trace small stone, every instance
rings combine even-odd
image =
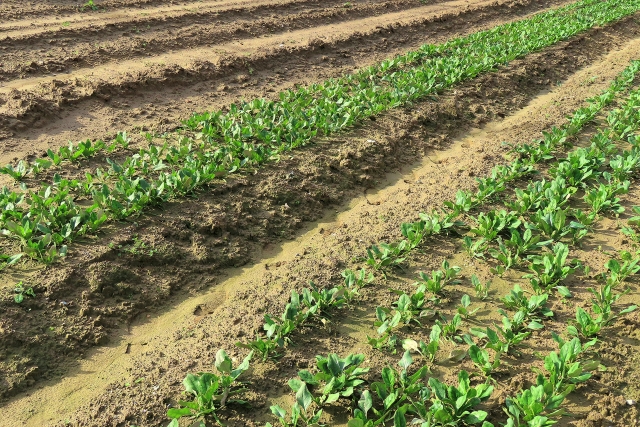
[[[630,406],[634,406],[637,402],[635,400],[629,399],[627,401],[626,399],[626,404]]]

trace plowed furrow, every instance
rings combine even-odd
[[[0,14],[7,23],[40,17],[49,18],[54,15],[63,18],[73,14],[91,19],[101,15],[137,9],[145,11],[156,9],[160,7],[177,8],[200,8],[204,2],[178,2],[171,0],[94,0],[96,11],[86,6],[86,0],[79,1],[73,0],[63,0],[28,3],[17,0],[8,0],[0,3]],[[207,3],[230,4],[228,3],[243,4],[256,3],[251,0],[211,0]],[[280,3],[276,0],[268,0],[272,3]]]
[[[189,49],[272,35],[289,31],[361,19],[419,7],[420,3],[413,0],[398,0],[345,7],[342,0],[328,0],[321,2],[316,1],[291,2],[274,5],[268,4],[248,7],[214,8],[207,10],[189,10],[179,14],[158,16],[150,18],[138,17],[105,23],[101,25],[83,25],[76,28],[66,27],[16,37],[9,33],[3,42],[3,66],[0,70],[0,81],[7,81],[17,78],[40,76],[52,73],[70,72],[75,69],[95,66],[122,59],[127,60],[161,54],[167,51]],[[439,3],[444,0],[438,0],[431,3]]]

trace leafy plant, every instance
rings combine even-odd
[[[232,361],[222,348],[216,355],[215,366],[220,375],[209,373],[188,374],[183,382],[185,389],[184,395],[192,395],[193,401],[178,401],[180,408],[172,408],[167,411],[167,416],[172,419],[168,427],[179,427],[178,420],[184,417],[193,420],[201,420],[210,415],[219,425],[223,425],[216,412],[232,403],[245,404],[244,400],[230,399],[246,390],[243,383],[236,382],[239,376],[249,369],[249,365],[253,352],[249,354],[237,368],[233,369]]]
[[[552,287],[559,284],[563,280],[570,274],[574,272],[575,268],[566,263],[569,251],[568,247],[562,243],[557,243],[551,248],[551,252],[543,255],[530,256],[531,261],[530,270],[534,273],[525,275],[524,278],[528,278],[533,288],[538,294],[546,292]]]
[[[402,358],[397,364],[403,369],[399,371],[389,366],[383,367],[381,375],[383,381],[371,383],[371,392],[364,391],[358,403],[358,408],[354,410],[354,419],[349,421],[349,427],[355,427],[379,425],[393,419],[403,419],[408,405],[415,403],[411,396],[420,395],[424,396],[426,386],[420,381],[427,375],[427,367],[423,366],[410,375],[407,368],[414,362],[409,351],[405,351]],[[382,407],[376,408],[373,403],[373,394],[380,400]],[[368,419],[370,411],[373,417],[373,421]]]
[[[484,258],[484,254],[488,247],[488,242],[483,238],[478,239],[474,241],[468,236],[463,237],[463,242],[465,249],[471,258]]]
[[[445,201],[444,205],[451,210],[452,214],[458,215],[469,212],[474,206],[473,197],[468,191],[458,190],[456,194],[456,198],[454,202],[449,201]]]
[[[527,389],[520,392],[513,398],[507,397],[504,410],[508,416],[506,427],[527,427],[532,426],[549,427],[555,424],[554,418],[563,414],[564,409],[558,409],[571,389],[564,390],[566,391],[560,394],[554,393],[553,384],[540,373],[536,379],[536,384]]]
[[[548,299],[548,294],[533,295],[528,299],[520,287],[516,284],[509,294],[501,299],[507,309],[521,312],[526,320],[530,320],[535,323],[535,328],[538,329],[541,327],[541,317],[553,317],[553,312],[545,306]],[[529,328],[534,329],[533,325],[529,324]]]
[[[306,369],[299,372],[300,380],[296,379],[289,380],[289,385],[295,393],[304,393],[303,388],[319,389],[320,395],[312,398],[319,407],[336,401],[341,397],[352,397],[354,393],[365,381],[360,377],[369,371],[369,368],[359,368],[360,364],[364,361],[364,355],[360,354],[355,355],[351,354],[342,360],[335,354],[329,354],[326,358],[321,356],[316,356],[317,366],[319,372],[314,375]]]
[[[466,319],[470,317],[478,311],[480,307],[478,307],[473,310],[469,310],[469,305],[470,307],[471,301],[469,295],[465,294],[461,299],[461,303],[460,304],[457,308],[457,312]]]
[[[492,362],[489,354],[486,350],[482,349],[475,345],[469,347],[468,353],[471,360],[478,369],[480,369],[485,376],[489,376],[492,372],[500,366],[500,353],[496,353]]]
[[[374,245],[367,249],[367,253],[368,257],[366,263],[377,270],[383,270],[389,267],[396,267],[401,265],[405,259],[401,256],[408,251],[410,247],[408,241],[404,240],[394,244],[388,244],[382,243],[380,246]]]
[[[640,265],[638,265],[640,258],[634,258],[628,251],[621,251],[620,254],[622,264],[615,259],[610,259],[605,265],[608,271],[608,274],[603,274],[603,278],[607,284],[611,285],[612,289],[616,287],[632,275],[636,274],[640,269]]]
[[[9,164],[4,167],[0,167],[0,173],[2,173],[10,176],[16,181],[21,181],[32,171],[25,162],[21,160],[18,163],[15,168]]]
[[[558,241],[563,237],[571,232],[571,228],[567,222],[567,215],[565,210],[559,209],[552,210],[537,211],[534,215],[531,216],[531,223],[526,224],[527,228],[539,232],[552,241]]]
[[[442,383],[434,377],[430,378],[428,384],[433,393],[431,397],[432,403],[430,410],[437,425],[448,426],[454,426],[463,423],[467,425],[471,425],[483,423],[488,415],[487,412],[480,410],[474,410],[476,406],[490,397],[493,391],[493,387],[485,383],[471,388],[469,379],[469,375],[466,371],[461,370],[458,375],[458,386],[448,386]]]
[[[451,266],[447,260],[444,260],[442,264],[442,269],[433,271],[430,277],[423,272],[419,272],[419,276],[422,280],[416,283],[421,287],[422,285],[428,291],[435,295],[440,295],[446,285],[461,283],[460,280],[454,278],[461,272],[461,268],[457,266]]]
[[[476,295],[476,297],[484,301],[488,297],[488,293],[491,283],[491,282],[482,283],[474,273],[471,277],[471,282],[474,288]]]
[[[520,226],[521,222],[513,212],[508,212],[504,210],[498,211],[490,211],[486,214],[480,213],[476,219],[477,227],[470,230],[473,233],[483,238],[488,241],[493,241],[500,234],[512,228],[516,228]]]
[[[624,194],[628,192],[630,181],[625,181],[620,183],[609,183],[606,185],[601,183],[598,188],[595,188],[587,192],[584,197],[586,203],[591,206],[593,212],[596,213],[611,211],[617,214],[623,213],[624,209],[620,203],[619,194]]]
[[[436,324],[441,328],[442,332],[442,337],[446,339],[454,339],[457,337],[457,333],[460,328],[462,321],[462,317],[459,313],[454,315],[450,321],[448,322],[443,318],[444,323],[442,323],[438,320],[436,320]]]
[[[514,352],[514,348],[527,338],[532,333],[528,332],[514,332],[512,325],[507,317],[503,317],[503,322],[506,321],[501,328],[497,328],[497,332],[488,327],[484,330],[479,328],[471,328],[470,333],[481,339],[486,339],[484,346],[500,354],[509,354]]]
[[[286,410],[277,405],[271,406],[270,409],[275,417],[277,418],[282,427],[297,427],[301,425],[308,427],[320,427],[324,425],[319,423],[323,410],[313,411],[309,414],[307,413],[312,401],[309,397],[310,396],[297,396],[297,402],[292,406],[291,413],[289,416]],[[265,427],[273,427],[271,423],[267,422]]]
[[[25,295],[36,298],[36,295],[32,287],[25,289],[21,280],[19,283],[15,285],[14,292],[14,299],[15,303],[19,304],[23,302],[24,298]]]

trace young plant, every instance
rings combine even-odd
[[[491,283],[490,281],[483,284],[474,273],[471,277],[471,282],[474,288],[477,298],[484,301],[488,296],[488,294]]]
[[[34,298],[37,296],[36,295],[32,287],[25,289],[21,280],[20,282],[15,285],[14,292],[14,299],[15,303],[19,304],[23,302],[25,294],[26,295]]]
[[[552,248],[550,253],[530,257],[531,260],[530,269],[533,273],[522,276],[529,279],[532,286],[538,294],[548,292],[552,287],[557,285],[569,275],[577,269],[567,264],[567,259],[569,251],[568,247],[562,243],[556,243]]]
[[[495,265],[497,266],[491,268],[491,272],[498,275],[502,276],[506,270],[516,265],[520,262],[520,259],[516,253],[506,246],[500,237],[498,237],[498,248],[496,249],[492,248],[488,249],[489,254],[495,259],[501,263]]]
[[[270,406],[270,409],[279,422],[282,427],[319,427],[324,426],[318,422],[322,415],[322,409],[312,412],[308,415],[308,411],[313,401],[308,393],[308,395],[304,395],[296,396],[297,400],[291,408],[291,413],[289,416],[286,410],[277,405]],[[265,427],[273,427],[271,423],[267,422]]]
[[[167,416],[172,419],[168,427],[178,427],[180,418],[188,418],[192,420],[201,421],[210,416],[215,420],[218,425],[224,425],[217,415],[219,410],[232,403],[245,404],[245,401],[231,398],[247,390],[244,383],[237,382],[238,377],[249,369],[249,365],[253,352],[250,353],[237,368],[233,369],[232,361],[222,348],[216,355],[215,366],[220,375],[209,373],[188,374],[183,382],[185,389],[184,395],[192,395],[193,401],[178,401],[180,408],[172,408],[167,411]]]
[[[28,167],[28,164],[21,160],[18,163],[15,168],[9,164],[4,167],[0,167],[0,173],[8,175],[12,177],[16,181],[22,181],[28,174],[32,172],[32,169]]]
[[[492,241],[496,239],[498,235],[512,228],[518,228],[521,223],[516,214],[512,212],[508,212],[504,210],[498,211],[491,211],[486,214],[482,213],[475,219],[477,227],[470,230],[473,233],[483,238],[488,241]]]
[[[364,355],[360,354],[355,355],[351,354],[342,360],[335,354],[329,354],[328,357],[316,356],[318,373],[314,375],[306,369],[299,372],[300,379],[290,379],[289,385],[295,393],[304,393],[303,388],[311,388],[311,391],[317,388],[320,394],[312,398],[319,407],[336,401],[342,397],[352,397],[354,393],[365,381],[360,377],[368,372],[370,368],[360,368],[359,366],[364,360]]]
[[[487,250],[488,246],[488,242],[483,238],[478,239],[474,241],[468,236],[463,237],[463,244],[467,252],[471,258],[485,258],[484,254]]]
[[[461,299],[461,304],[457,307],[457,311],[464,319],[468,319],[476,313],[480,308],[480,307],[475,308],[474,310],[470,310],[469,307],[471,303],[471,301],[469,295],[465,294]]]
[[[390,267],[398,267],[403,263],[405,259],[403,256],[410,248],[410,244],[407,240],[403,240],[397,243],[390,244],[381,243],[380,246],[374,245],[367,249],[368,258],[366,259],[366,263],[377,270],[384,270]]]
[[[445,201],[444,205],[451,210],[452,214],[459,215],[464,213],[468,213],[475,205],[473,200],[473,196],[467,191],[458,190],[456,194],[456,198],[454,202],[449,201]]]
[[[419,353],[423,356],[428,358],[431,363],[433,363],[439,347],[442,331],[439,325],[435,324],[430,333],[428,345],[421,340],[419,343],[411,339],[404,339],[402,345],[406,351],[414,351]]]
[[[600,332],[604,325],[602,314],[594,318],[589,315],[585,310],[580,307],[577,307],[576,318],[574,325],[567,326],[567,330],[570,335],[577,337],[581,336],[588,339],[597,336]]]
[[[540,210],[531,216],[531,222],[526,224],[527,228],[540,233],[551,241],[558,241],[563,237],[572,232],[571,228],[567,222],[567,215],[565,210],[561,209],[555,209],[553,210]]]
[[[373,324],[378,328],[377,333],[382,336],[378,338],[374,338],[367,336],[368,343],[375,349],[387,349],[392,350],[395,354],[395,349],[398,337],[392,332],[401,324],[402,316],[402,312],[396,312],[392,315],[391,310],[384,307],[376,307],[376,319]]]
[[[586,381],[591,377],[591,371],[599,366],[599,362],[593,360],[579,361],[578,357],[591,343],[582,344],[578,338],[573,339],[561,345],[559,353],[552,352],[544,358],[544,366],[549,375],[549,382],[552,384],[554,393],[558,393],[563,394],[574,389],[576,384]]]
[[[485,376],[490,376],[492,372],[500,366],[500,353],[496,353],[493,361],[492,362],[488,352],[484,349],[482,349],[475,345],[471,345],[469,348],[468,353],[471,360],[478,369],[480,369]]]
[[[428,383],[429,387],[433,393],[431,397],[432,405],[429,411],[433,416],[433,420],[439,425],[445,426],[465,424],[466,425],[473,425],[483,423],[488,415],[485,411],[475,409],[475,407],[489,398],[493,391],[493,387],[486,383],[471,387],[469,378],[469,374],[465,371],[461,370],[458,375],[458,386],[448,386],[442,383],[434,377],[430,378]]]
[[[559,408],[566,396],[572,390],[568,389],[563,393],[554,393],[553,384],[541,374],[539,374],[535,384],[528,389],[521,391],[513,398],[507,397],[504,410],[508,417],[507,423],[504,427],[528,427],[532,426],[543,427],[550,427],[557,422],[552,419],[563,414],[564,410]]]
[[[423,366],[410,375],[407,370],[413,362],[410,352],[406,350],[398,364],[403,369],[399,371],[387,365],[382,371],[382,381],[371,383],[371,390],[382,403],[382,407],[376,408],[373,404],[373,395],[368,391],[364,391],[358,403],[358,408],[354,410],[354,419],[349,422],[349,427],[355,427],[379,425],[384,425],[388,420],[404,418],[407,405],[414,403],[413,396],[420,395],[427,388],[421,381],[426,375],[428,371],[427,366]],[[373,420],[369,419],[369,411],[373,417]]]
[[[630,181],[625,181],[620,183],[609,183],[606,185],[601,183],[598,188],[595,188],[587,192],[584,197],[585,202],[591,207],[593,212],[597,214],[602,212],[606,212],[610,211],[619,214],[624,211],[624,207],[621,206],[618,195],[627,193],[629,189]]]
[[[430,278],[423,272],[419,272],[419,275],[422,280],[416,283],[420,286],[424,286],[425,289],[435,295],[441,295],[445,286],[451,284],[457,284],[461,281],[455,278],[461,270],[461,268],[457,266],[451,266],[447,260],[444,260],[442,264],[442,269],[433,271]]]
[[[460,340],[460,337],[457,336],[458,331],[460,328],[462,321],[462,316],[459,314],[455,314],[451,320],[447,324],[446,319],[442,318],[445,323],[441,323],[438,319],[435,323],[441,328],[442,332],[442,338],[447,339],[456,339]]]
[[[605,265],[608,271],[608,274],[603,274],[604,281],[613,288],[615,288],[632,275],[636,274],[640,269],[640,265],[638,265],[640,258],[634,258],[628,251],[621,251],[620,254],[622,264],[615,259],[610,259]]]
[[[503,323],[506,319],[507,324],[503,324],[502,328],[498,327],[497,332],[488,327],[484,330],[477,328],[471,328],[470,330],[471,334],[486,341],[483,347],[491,349],[500,354],[509,354],[516,353],[514,349],[517,346],[529,336],[532,332],[514,332],[508,318],[503,316]]]
[[[359,291],[373,282],[374,278],[373,273],[366,274],[366,270],[364,268],[356,272],[348,269],[342,271],[341,274],[344,279],[344,285],[342,288],[343,296],[347,304],[354,300],[359,295]]]

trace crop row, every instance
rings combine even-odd
[[[17,239],[23,253],[45,262],[51,262],[66,253],[66,244],[87,233],[94,233],[108,220],[119,220],[142,213],[144,209],[162,204],[171,198],[190,194],[200,187],[241,168],[255,165],[277,157],[282,152],[296,148],[320,133],[334,132],[353,125],[374,114],[406,104],[492,69],[513,59],[550,45],[595,25],[602,25],[632,13],[640,8],[640,2],[614,0],[607,2],[583,0],[560,12],[551,12],[541,21],[539,16],[483,33],[473,43],[451,44],[442,56],[434,55],[414,67],[398,68],[388,73],[382,68],[371,73],[381,74],[379,79],[357,79],[351,76],[302,89],[282,93],[278,102],[259,100],[231,106],[228,113],[214,113],[191,120],[187,124],[201,123],[202,133],[194,139],[182,136],[177,145],[150,146],[120,163],[111,160],[107,169],[98,168],[83,179],[63,179],[56,174],[52,184],[35,191],[15,192],[4,189],[0,194],[0,205],[3,209],[0,225],[5,235]]]
[[[227,142],[238,140],[255,139],[261,141],[265,138],[256,138],[254,130],[249,131],[246,125],[253,122],[261,128],[267,122],[267,131],[280,127],[286,132],[286,126],[274,125],[272,113],[249,117],[258,112],[255,103],[260,103],[260,109],[265,105],[278,104],[283,113],[282,117],[290,116],[290,110],[298,110],[310,107],[309,98],[327,98],[328,92],[335,92],[329,99],[338,100],[345,93],[349,97],[370,87],[377,91],[380,85],[386,85],[388,75],[397,71],[410,69],[418,66],[431,68],[434,64],[427,62],[448,56],[463,58],[471,52],[465,49],[472,48],[475,56],[489,46],[494,46],[497,40],[506,45],[517,43],[534,27],[538,32],[541,26],[553,26],[551,20],[565,21],[585,18],[594,19],[584,14],[574,15],[577,10],[598,3],[593,0],[579,2],[557,9],[537,14],[527,20],[502,25],[464,37],[458,38],[439,45],[424,45],[418,49],[366,68],[353,74],[295,91],[287,91],[280,94],[280,102],[273,103],[263,100],[231,106],[228,114],[221,112],[195,114],[183,124],[188,128],[194,130],[205,128],[204,134],[211,138],[215,120],[230,124],[229,128],[225,129],[226,125],[218,125],[226,135]],[[30,175],[36,175],[51,167],[58,167],[64,161],[73,162],[95,156],[99,152],[112,153],[119,145],[125,148],[129,145],[125,135],[119,135],[110,145],[100,140],[93,144],[89,140],[63,147],[56,152],[48,149],[47,156],[29,163],[20,160],[15,166],[9,165],[0,169],[0,173],[4,173],[20,181]],[[549,44],[546,40],[542,46],[523,47],[520,51],[512,52],[510,56],[517,57]],[[555,34],[560,38],[551,43],[576,33],[576,28],[568,28]],[[606,22],[597,20],[576,24],[583,29]],[[331,129],[325,129],[324,134],[340,129],[344,126],[339,126]],[[423,95],[439,89],[437,86],[423,91]],[[397,105],[404,105],[406,101],[406,97],[398,99]],[[394,102],[389,106],[383,106],[378,112],[394,107]],[[435,64],[434,70],[448,66]],[[505,34],[514,33],[510,39],[505,39]],[[218,144],[225,138],[216,138]],[[357,122],[358,118],[354,116],[353,123]],[[503,63],[498,60],[493,62],[497,64]],[[271,139],[267,142],[271,144],[275,141]],[[243,149],[239,154],[245,154]]]
[[[362,391],[355,417],[349,425],[354,427],[379,425],[391,420],[398,426],[406,425],[406,414],[412,414],[416,423],[423,425],[441,425],[460,421],[470,424],[483,422],[487,413],[472,409],[492,393],[488,384],[470,388],[468,373],[461,371],[458,386],[445,386],[433,377],[427,386],[420,382],[427,372],[426,365],[410,376],[407,369],[412,362],[411,355],[407,351],[400,363],[401,372],[387,366],[382,373],[383,382],[373,383],[369,390]],[[498,356],[491,361],[485,349],[478,347],[467,334],[463,340],[471,345],[467,353],[485,374],[489,374],[498,360],[500,352],[511,352],[529,334],[522,329],[541,329],[540,317],[550,314],[544,307],[550,289],[560,289],[558,282],[571,272],[565,264],[568,248],[557,242],[550,254],[529,259],[531,265],[548,266],[547,260],[561,259],[551,267],[557,266],[564,275],[552,282],[539,280],[548,272],[531,276],[532,282],[537,279],[539,292],[528,300],[517,286],[503,301],[508,308],[516,309],[516,315],[506,321],[500,332],[504,340],[492,329],[471,331],[486,342],[485,348],[495,349]],[[545,425],[550,415],[559,415],[550,411],[557,408],[576,383],[588,379],[592,364],[578,362],[577,358],[589,345],[582,346],[578,338],[565,343],[558,337],[561,348],[559,353],[552,352],[545,360],[546,375],[540,374],[536,385],[507,400],[508,426]],[[353,398],[355,389],[361,388],[364,381],[360,378],[368,369],[358,367],[364,358],[352,354],[345,359],[331,355],[318,357],[318,375],[303,371],[289,384],[296,394],[296,403],[290,413],[276,405],[271,409],[283,426],[317,425],[322,413],[322,406],[344,397]],[[286,346],[292,331],[313,316],[325,316],[330,309],[343,307],[351,302],[361,288],[371,281],[364,270],[344,272],[345,284],[331,289],[319,289],[314,285],[299,295],[295,291],[281,318],[265,317],[265,336],[258,335],[255,341],[240,345],[261,353],[264,358],[278,356],[277,349]],[[504,173],[509,167],[497,167],[492,174],[497,187],[487,193],[480,185],[479,195],[473,203],[470,198],[459,196],[457,202],[448,204],[449,214],[424,215],[418,223],[403,224],[402,231],[407,239],[387,247],[401,248],[399,252],[380,257],[386,247],[369,250],[369,265],[377,269],[387,269],[401,262],[409,251],[419,245],[426,234],[444,232],[454,226],[461,227],[463,223],[455,219],[486,201],[495,200],[496,195],[505,190],[506,183],[521,178],[523,174]],[[585,160],[602,158],[599,154],[612,155],[614,140],[625,137],[634,130],[635,114],[640,99],[636,90],[623,107],[611,112],[608,117],[609,129],[596,134],[592,145],[596,150],[586,157],[587,149],[577,149],[550,169],[558,174],[571,169],[561,165],[580,159],[582,179],[575,183],[587,184],[587,177],[606,176],[599,169],[603,162]],[[544,139],[522,151],[521,146],[513,149],[523,157],[514,161],[531,173],[535,172],[533,165],[541,160],[552,158],[555,150],[569,144],[568,138],[576,134],[583,125],[594,117],[588,108],[578,110],[565,126],[546,134]],[[440,338],[456,336],[459,323],[451,322],[444,325],[435,323],[428,344],[404,342],[433,361]],[[458,269],[445,263],[442,270],[423,277],[424,287],[436,296],[446,284],[454,282]],[[631,272],[638,260],[621,265],[613,260],[608,264],[617,286],[625,277],[615,271]],[[600,307],[609,307],[607,324],[616,316],[609,309],[618,297],[604,287],[600,294]],[[541,248],[540,240],[532,236],[533,226],[518,234],[525,246]],[[502,231],[510,231],[513,239],[514,221],[498,221],[503,226],[494,234],[481,233],[490,238],[486,242],[500,240]],[[396,309],[427,300],[424,295],[401,295]],[[623,179],[637,172],[639,162],[627,161],[627,168],[618,169],[617,177]],[[625,156],[620,156],[609,161],[612,171],[622,159],[629,159],[638,155],[625,152]],[[634,62],[621,81],[631,82],[639,64]],[[413,306],[413,314],[432,316],[433,311],[421,306]],[[173,411],[170,416],[199,416],[196,412],[183,408],[181,413]],[[472,312],[462,300],[458,315],[471,316]],[[602,204],[592,203],[592,214],[603,211]],[[584,334],[575,327],[569,331],[577,336],[594,336]],[[568,234],[561,232],[554,235],[558,240]],[[556,205],[565,199],[560,195],[555,198]],[[312,403],[320,410],[309,413]],[[374,406],[373,394],[382,402]],[[608,190],[605,201],[613,198]],[[526,256],[527,249],[519,253]]]
[[[565,225],[563,221],[548,221],[557,226],[552,233],[545,233],[544,227],[540,236],[531,235],[531,230],[541,231],[540,227],[529,224],[515,212],[497,211],[493,210],[484,216],[499,220],[485,222],[475,219],[478,227],[470,231],[481,235],[484,242],[497,240],[503,250],[501,235],[510,235],[513,246],[528,264],[531,273],[522,277],[529,279],[534,295],[529,299],[518,285],[501,300],[506,308],[516,312],[511,318],[501,309],[502,325],[497,330],[472,328],[470,333],[485,342],[484,349],[476,345],[469,334],[458,335],[463,315],[466,319],[473,313],[464,297],[456,315],[446,325],[437,320],[431,330],[428,343],[405,340],[402,345],[419,352],[433,362],[441,338],[456,339],[469,345],[468,350],[458,350],[451,353],[458,359],[468,355],[477,367],[487,376],[500,364],[500,356],[514,351],[530,334],[527,330],[540,330],[544,319],[554,315],[545,305],[552,289],[558,289],[563,296],[571,298],[571,291],[559,284],[576,270],[567,260],[568,247],[559,241],[544,255],[538,254],[542,249],[570,233],[572,228],[585,231],[584,225]],[[611,274],[603,276],[603,283],[599,290],[589,289],[595,298],[591,301],[594,318],[581,308],[577,308],[575,324],[567,328],[567,334],[576,337],[568,344],[556,337],[561,346],[560,357],[551,355],[544,361],[551,377],[538,376],[537,384],[507,400],[508,426],[540,426],[553,424],[552,418],[562,414],[558,408],[575,383],[589,379],[587,371],[598,366],[591,363],[581,366],[575,359],[583,349],[579,338],[590,339],[597,336],[604,327],[611,325],[618,316],[636,310],[635,305],[617,312],[612,308],[621,295],[613,292],[627,276],[638,273],[640,258],[634,258],[628,253],[622,253],[623,263],[611,259],[606,266]],[[438,310],[439,299],[445,285],[456,282],[459,267],[452,267],[445,261],[442,269],[434,272],[429,276],[422,274],[415,292],[410,295],[398,290],[400,295],[393,312],[380,306],[377,310],[378,333],[383,335],[382,339],[370,339],[370,344],[377,348],[384,347],[395,349],[398,339],[392,332],[411,322],[421,326],[421,321],[433,318]],[[601,159],[605,152],[610,154],[615,150],[614,141],[627,137],[637,127],[640,99],[636,91],[624,107],[609,114],[609,128],[593,136],[591,149],[579,148],[549,169],[552,175],[568,171],[563,165],[571,164],[573,159],[580,159],[580,179],[577,183],[586,187],[588,177],[597,182],[597,175],[612,177],[610,173],[601,171],[602,162],[588,160],[584,154],[591,151],[592,159]],[[427,420],[421,411],[412,406],[399,416],[395,407],[394,424],[409,410],[422,425],[444,425],[448,422],[463,422],[473,424],[484,421],[487,413],[469,412],[470,407],[460,407],[461,412],[439,413],[431,411]],[[548,206],[538,207],[537,215],[558,213],[558,205],[564,204],[569,197],[564,194],[551,194],[547,192],[545,202]],[[608,185],[599,184],[598,189],[609,196],[602,198],[614,203],[608,205],[609,210],[621,211],[615,192],[608,187],[620,187],[620,182],[612,183],[610,177]],[[372,426],[381,423],[366,418],[366,411],[362,409],[355,414],[359,420],[353,426]],[[602,210],[601,203],[591,203],[591,223]],[[625,173],[624,178],[637,173],[640,167],[637,161]],[[506,258],[497,256],[504,265],[513,266]],[[569,383],[556,382],[563,374]],[[531,192],[519,191],[518,196],[528,195],[531,199]],[[569,187],[567,194],[575,194],[576,188]],[[487,348],[494,350],[494,358],[490,358]],[[564,374],[553,373],[552,369],[565,370]],[[584,347],[593,346],[596,342],[592,339]],[[504,273],[504,269],[494,270],[498,274]],[[565,177],[556,175],[556,179],[560,177],[565,185]],[[467,419],[472,413],[474,421]],[[627,181],[622,187],[629,188]],[[535,189],[535,184],[528,187]]]

